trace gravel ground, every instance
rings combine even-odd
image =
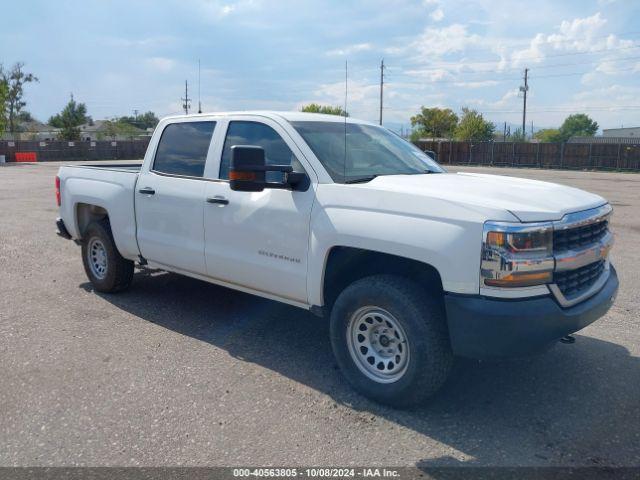
[[[114,296],[93,293],[82,269],[79,247],[55,236],[54,164],[3,166],[0,174],[0,466],[246,465],[423,466],[448,465],[625,466],[640,465],[640,253],[640,176],[632,174],[465,168],[460,169],[550,180],[600,193],[611,201],[616,211],[613,222],[617,242],[613,254],[622,284],[617,302],[607,316],[579,333],[575,345],[559,345],[543,355],[531,359],[497,362],[460,361],[450,382],[434,400],[414,411],[398,411],[376,405],[353,393],[337,369],[330,350],[327,322],[304,311],[172,274],[138,272],[129,291]]]

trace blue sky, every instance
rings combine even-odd
[[[378,121],[379,64],[382,57],[387,65],[384,120],[393,129],[409,125],[409,117],[422,106],[447,106],[458,112],[463,105],[475,108],[497,123],[520,123],[522,100],[518,92],[524,67],[530,67],[529,116],[536,128],[558,125],[570,113],[587,111],[603,128],[640,125],[640,2],[631,0],[537,1],[520,2],[501,0],[366,0],[344,1],[183,0],[35,1],[9,2],[2,7],[5,20],[0,31],[0,62],[7,66],[20,59],[41,81],[27,88],[28,110],[43,121],[63,107],[72,91],[76,99],[85,103],[95,120],[151,109],[161,116],[179,112],[185,79],[189,80],[194,107],[197,103],[197,60],[202,60],[201,95],[204,111],[252,109],[293,110],[308,102],[342,105],[344,98],[344,62],[349,61],[349,112],[355,117]]]

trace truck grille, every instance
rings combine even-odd
[[[574,270],[559,272],[554,273],[554,280],[557,286],[565,297],[571,297],[584,291],[593,285],[603,272],[606,262],[602,260]]]
[[[603,219],[602,221],[578,227],[564,229],[554,230],[553,239],[554,253],[577,249],[597,243],[607,233],[608,221]]]

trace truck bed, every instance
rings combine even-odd
[[[114,164],[106,163],[97,163],[93,164],[82,164],[78,165],[72,164],[64,165],[65,167],[78,168],[88,168],[104,170],[108,170],[125,172],[132,173],[138,173],[141,169],[143,163],[112,163]]]
[[[136,238],[135,199],[135,189],[141,167],[140,163],[94,163],[81,165],[66,165],[61,167],[58,173],[61,191],[61,202],[60,213],[66,227],[73,239],[81,238],[80,225],[81,221],[77,219],[78,209],[83,205],[90,205],[99,207],[109,212],[109,219],[117,248],[125,258],[135,259],[139,254]]]

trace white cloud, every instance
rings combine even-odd
[[[365,79],[361,80],[349,80],[348,87],[347,110],[352,117],[358,118],[371,119],[377,118],[377,114],[379,106],[379,85],[376,83],[370,83]],[[306,101],[298,103],[298,110],[301,105],[313,102],[323,105],[344,106],[345,96],[345,86],[344,82],[334,82],[320,85],[313,93],[313,97]],[[389,99],[395,95],[393,86],[389,86],[385,91],[385,98]]]
[[[432,12],[431,11],[430,18],[436,22],[442,21],[444,17],[444,13],[442,9],[443,8],[437,8],[437,9]]]
[[[458,82],[454,82],[453,85],[457,87],[468,88],[482,88],[496,85],[500,82],[493,80],[484,80],[482,81],[478,81]]]
[[[616,84],[605,87],[589,90],[584,90],[573,95],[573,100],[583,106],[599,106],[608,105],[615,106],[636,105],[640,96],[640,87],[630,86],[625,86]]]
[[[343,47],[345,48],[331,50],[325,53],[328,56],[346,56],[354,54],[359,52],[371,50],[372,49],[372,45],[368,43],[361,43]]]
[[[489,101],[485,99],[472,99],[468,101],[469,104],[488,109],[495,109],[516,108],[520,107],[519,97],[519,90],[516,88],[507,90],[500,99],[496,101]]]
[[[429,68],[425,69],[410,69],[403,72],[407,75],[417,77],[431,82],[436,81],[441,81],[454,78],[452,74],[448,69],[440,68]]]
[[[225,16],[229,14],[235,10],[235,5],[222,5],[224,6],[220,7],[220,14],[221,16]]]
[[[152,57],[146,60],[146,64],[150,67],[156,70],[163,72],[168,72],[172,70],[175,66],[176,62],[172,59],[164,57]]]
[[[345,86],[344,82],[334,82],[336,83],[325,84],[321,85],[314,93],[316,96],[321,98],[320,102],[325,102],[332,105],[340,105],[344,104]],[[376,84],[368,84],[362,81],[349,81],[348,86],[348,102],[359,102],[369,98],[375,98],[380,87]]]
[[[457,23],[441,28],[434,28],[428,27],[411,43],[409,48],[418,52],[420,56],[429,58],[440,57],[446,54],[451,53],[464,51],[468,46],[481,42],[481,38],[477,34],[468,34],[466,25]]]
[[[195,7],[204,18],[213,21],[219,21],[232,14],[238,14],[259,7],[261,3],[260,0],[228,0],[224,1],[220,0],[191,0],[191,4]]]
[[[556,33],[547,35],[539,33],[531,40],[527,48],[513,52],[511,58],[513,66],[520,66],[525,64],[540,63],[544,61],[547,55],[568,54],[579,52],[599,52],[607,50],[613,50],[607,57],[609,58],[619,56],[616,52],[635,45],[633,41],[621,39],[614,34],[603,35],[602,31],[607,22],[599,12],[589,17],[577,18],[570,21],[562,21]]]
[[[165,47],[176,43],[176,38],[171,36],[154,36],[150,37],[135,38],[115,37],[103,37],[100,42],[109,47],[126,48],[142,48]]]

